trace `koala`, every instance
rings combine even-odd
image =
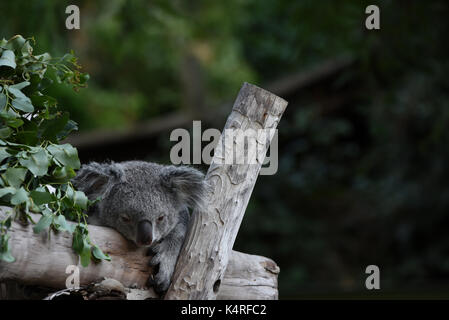
[[[149,285],[153,286],[157,293],[163,293],[168,289],[177,259],[185,237],[190,216],[189,209],[202,208],[206,187],[203,173],[193,168],[185,166],[162,165],[154,163],[141,161],[129,161],[118,163],[111,162],[102,164],[94,162],[82,166],[77,175],[73,180],[74,186],[79,190],[83,191],[90,200],[101,199],[91,206],[88,212],[88,223],[113,228],[138,246],[149,247],[148,254],[153,256],[149,263],[154,269],[155,276],[149,280]]]

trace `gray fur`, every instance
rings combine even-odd
[[[90,200],[94,200],[100,197],[102,199],[89,209],[89,223],[114,228],[124,236],[138,245],[148,245],[141,240],[150,237],[152,241],[149,247],[154,255],[149,264],[159,268],[152,282],[157,292],[163,292],[168,289],[177,259],[186,234],[188,222],[190,217],[188,208],[194,209],[202,206],[205,192],[204,174],[194,168],[183,166],[165,166],[154,163],[139,161],[128,161],[120,163],[113,162],[100,164],[95,162],[82,166],[73,181],[75,186],[79,190],[84,191]]]

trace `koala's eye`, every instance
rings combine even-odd
[[[163,214],[161,217],[160,215],[157,219],[158,223],[159,222],[163,221],[164,217]]]
[[[122,221],[126,223],[129,223],[131,221],[130,217],[126,215],[122,215],[121,218]]]

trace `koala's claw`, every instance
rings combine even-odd
[[[162,274],[158,273],[155,278],[155,284],[153,287],[156,293],[160,295],[161,295],[167,291],[169,287],[170,283],[170,278],[163,275],[164,276],[159,276]]]
[[[161,295],[167,291],[170,284],[170,277],[165,276],[163,273],[157,272],[159,273],[155,276],[151,275],[150,276],[147,281],[147,286],[152,287],[157,294]]]
[[[159,247],[152,248],[153,252],[158,252],[154,255],[153,255],[148,264],[153,268],[153,275],[151,275],[148,281],[148,285],[154,288],[155,292],[159,294],[163,293],[168,290],[175,265],[177,256],[173,255]]]

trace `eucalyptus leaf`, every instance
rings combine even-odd
[[[30,100],[20,89],[20,84],[18,87],[10,86],[7,89],[10,94],[14,95],[15,98],[20,98],[26,100]],[[28,84],[30,83],[28,82],[27,82]]]
[[[74,170],[72,168],[68,167],[58,167],[53,170],[52,175],[55,178],[56,182],[63,183],[61,182],[66,182],[73,178],[76,174]]]
[[[108,254],[103,253],[101,249],[98,246],[94,245],[92,249],[92,253],[94,257],[100,260],[104,260],[111,261],[111,259]]]
[[[9,90],[13,89],[21,91],[20,90],[30,85],[30,82],[26,81],[25,81],[9,86]]]
[[[5,47],[8,49],[22,52],[21,51],[22,48],[26,42],[26,40],[23,36],[19,35],[16,35],[9,39]]]
[[[5,195],[9,194],[13,194],[16,193],[16,188],[12,187],[5,187],[0,189],[0,198],[4,196]]]
[[[36,205],[40,205],[49,203],[56,200],[54,196],[48,192],[44,191],[40,191],[34,190],[30,192],[30,195]]]
[[[73,199],[75,191],[70,185],[67,185],[67,187],[65,193],[66,197],[70,199]]]
[[[7,152],[6,147],[0,147],[0,162],[1,162],[5,159],[11,156],[11,154]]]
[[[6,139],[12,134],[13,130],[11,128],[7,127],[2,127],[4,128],[0,128],[0,138],[2,139]]]
[[[12,101],[12,106],[16,109],[18,109],[28,113],[34,111],[34,107],[32,104],[30,99],[29,98],[25,99],[17,97],[13,100]]]
[[[74,169],[79,169],[80,167],[80,162],[78,156],[77,150],[72,146],[69,144],[64,144],[62,145],[51,145],[47,147],[47,149],[59,162],[65,166],[67,166]]]
[[[84,239],[83,242],[83,248],[82,248],[80,256],[81,260],[81,264],[83,267],[87,267],[89,264],[91,257],[91,246],[88,242],[87,239]]]
[[[43,54],[34,56],[40,61],[43,62],[48,62],[51,58],[50,54],[49,53],[45,53]]]
[[[51,224],[53,220],[53,215],[51,214],[44,214],[40,219],[38,223],[33,227],[33,231],[36,233],[39,233],[45,229],[49,229],[48,228]]]
[[[88,199],[84,193],[85,192],[79,191],[75,191],[73,198],[75,204],[82,208],[83,209],[87,209]]]
[[[10,127],[14,128],[18,128],[24,124],[23,120],[22,120],[18,118],[11,118],[6,120],[6,124]]]
[[[21,188],[16,191],[16,192],[11,198],[10,202],[14,205],[18,205],[24,203],[28,201],[28,193],[22,186]]]
[[[10,250],[5,250],[7,251],[0,251],[0,261],[4,261],[10,263],[14,262],[15,260],[15,259],[12,255]]]
[[[57,134],[57,138],[59,139],[63,139],[67,137],[72,131],[74,131],[78,130],[78,126],[76,122],[71,120],[69,120],[66,124],[63,130],[62,130]]]
[[[11,108],[7,108],[5,109],[0,109],[0,117],[4,118],[5,119],[14,119],[20,117],[20,115]]]
[[[17,168],[9,167],[2,175],[2,177],[5,181],[7,183],[11,186],[17,188],[21,187],[20,186],[24,181],[27,171],[27,169],[23,168]]]
[[[30,145],[37,144],[39,141],[35,131],[24,130],[19,132],[16,135],[16,141],[24,144],[28,144]]]
[[[0,58],[0,66],[5,66],[10,67],[14,69],[16,68],[15,55],[13,51],[11,50],[4,50]]]
[[[31,99],[33,106],[38,107],[42,107],[53,106],[57,104],[56,99],[46,95],[33,95],[32,94]]]
[[[72,247],[76,253],[81,254],[83,247],[83,236],[84,236],[81,229],[80,228],[79,224],[75,229],[73,235],[72,243]]]
[[[52,119],[44,120],[40,126],[41,138],[49,140],[55,142],[59,141],[58,136],[62,130],[63,131],[64,131],[66,126],[70,119],[69,120],[69,115],[66,111],[65,113]]]
[[[27,168],[36,176],[43,176],[47,174],[48,168],[50,164],[49,157],[47,153],[44,149],[41,149],[41,150],[35,153],[28,153],[28,158],[23,159],[23,158],[19,160],[19,163],[23,166]]]
[[[56,229],[60,231],[64,231],[73,232],[73,231],[69,224],[67,223],[66,219],[63,215],[59,215],[54,219],[53,224],[56,225]]]

